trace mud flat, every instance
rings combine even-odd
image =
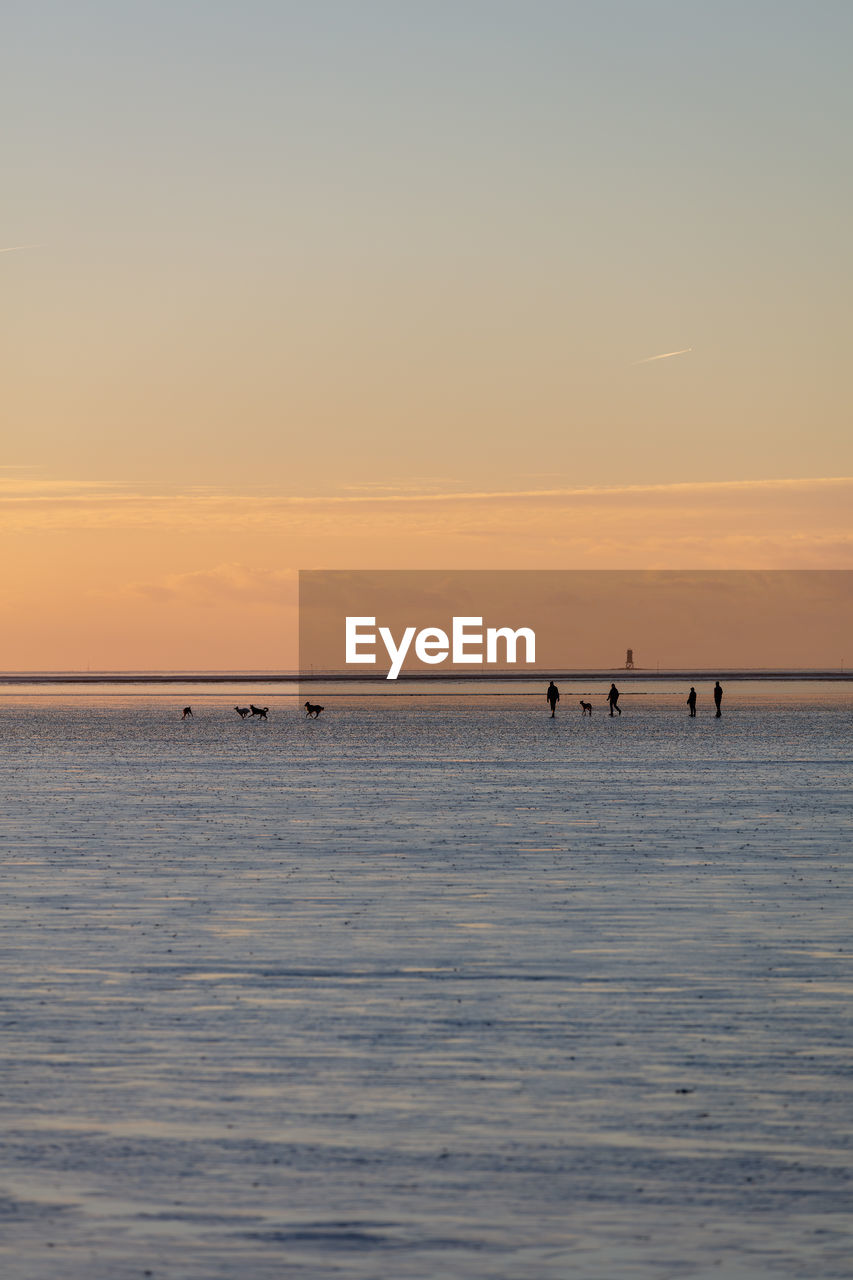
[[[525,697],[327,698],[323,718],[306,722],[292,698],[268,688],[269,724],[239,720],[226,693],[193,688],[194,719],[179,721],[179,692],[5,694],[0,705],[0,775],[3,810],[0,1269],[5,1280],[353,1278],[552,1280],[749,1280],[850,1277],[853,946],[850,836],[853,717],[849,690],[820,685],[730,695],[717,722],[705,696],[691,722],[679,687],[625,700],[621,720],[562,701],[555,722]]]

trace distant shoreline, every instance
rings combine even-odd
[[[663,682],[668,681],[802,681],[853,682],[853,671],[805,669],[678,669],[656,670],[610,668],[598,669],[585,668],[520,672],[461,673],[454,670],[445,674],[401,673],[397,681],[389,682],[383,674],[375,675],[329,672],[303,674],[274,672],[31,672],[0,673],[0,686],[37,685],[171,685],[266,684],[373,683],[387,688],[415,682],[439,685],[481,683],[525,684],[550,680],[577,681]]]

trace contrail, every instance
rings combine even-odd
[[[634,366],[646,363],[669,358],[690,352],[694,349],[691,347],[675,351],[656,355],[633,362]]]
[[[41,242],[37,243],[30,243],[0,248],[0,253],[6,253],[20,250],[33,247],[41,247]]]

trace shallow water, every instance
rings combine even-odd
[[[0,1267],[8,1280],[121,1280],[125,1277],[417,1277],[588,1278],[849,1276],[853,962],[850,812],[853,706],[847,686],[729,686],[720,722],[702,688],[697,720],[687,719],[683,689],[626,687],[621,720],[597,707],[590,722],[566,689],[555,722],[538,699],[515,694],[381,698],[332,689],[323,718],[309,723],[280,689],[4,692],[0,714],[4,822],[2,1116]],[[241,722],[230,708],[263,698],[270,723]],[[182,723],[175,709],[189,701],[196,716]]]

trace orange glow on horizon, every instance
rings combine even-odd
[[[853,566],[853,536],[849,529],[853,479],[637,486],[498,494],[277,496],[218,492],[144,493],[128,487],[72,485],[17,479],[0,485],[0,527],[9,553],[5,562],[1,669],[292,669],[296,663],[296,577],[299,568],[632,568],[639,569],[847,568]]]

